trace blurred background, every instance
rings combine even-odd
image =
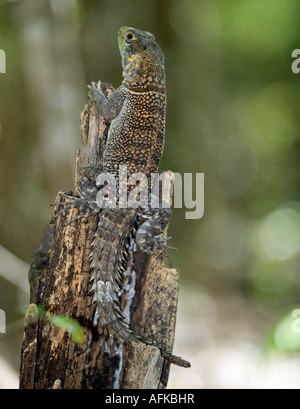
[[[0,48],[6,52],[6,73],[0,74],[0,307],[6,314],[6,333],[0,334],[0,388],[17,388],[24,309],[28,303],[27,275],[33,252],[38,248],[43,231],[51,216],[50,205],[60,189],[73,190],[75,151],[81,145],[80,114],[87,100],[85,84],[101,79],[119,87],[122,72],[117,44],[117,31],[123,24],[152,32],[165,54],[168,98],[166,144],[160,169],[182,173],[205,173],[205,211],[202,220],[185,220],[185,209],[175,209],[170,227],[171,245],[180,250],[171,254],[173,265],[182,271],[176,337],[174,352],[192,362],[190,370],[172,366],[168,388],[300,388],[300,327],[297,320],[300,315],[300,194],[299,190],[300,152],[299,77],[291,71],[292,51],[300,47],[299,0],[125,0],[0,0]]]

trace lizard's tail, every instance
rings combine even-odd
[[[91,281],[92,285],[91,290],[94,294],[92,302],[96,304],[93,321],[94,326],[100,328],[106,326],[111,334],[117,337],[122,341],[126,341],[132,332],[121,313],[120,302],[122,275],[124,269],[123,265],[125,261],[128,248],[129,237],[134,226],[136,218],[136,209],[104,208],[102,211],[92,245],[90,270],[92,270]]]
[[[106,327],[110,335],[125,343],[128,342],[141,342],[159,348],[162,356],[171,363],[185,367],[190,367],[189,363],[181,358],[163,350],[150,340],[144,340],[130,329],[129,325],[125,320],[121,312],[120,302],[122,274],[124,270],[124,265],[129,245],[129,239],[136,222],[137,212],[135,209],[123,209],[117,208],[113,209],[105,208],[102,212],[92,245],[92,251],[90,257],[91,261],[90,268],[92,271],[91,280],[92,284],[91,291],[94,294],[92,302],[96,304],[93,320],[93,326],[99,329]]]

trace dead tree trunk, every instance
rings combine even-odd
[[[42,389],[49,388],[79,389],[86,388],[164,388],[167,383],[169,371],[169,363],[163,359],[158,348],[134,342],[124,346],[108,336],[105,329],[102,334],[97,334],[91,324],[93,307],[92,297],[89,293],[90,284],[89,257],[91,245],[97,224],[97,217],[90,219],[79,219],[67,225],[78,213],[78,209],[73,209],[57,219],[54,226],[48,225],[39,250],[35,253],[29,276],[31,289],[30,304],[26,312],[24,334],[21,355],[20,388]],[[130,274],[124,273],[122,304],[123,309],[127,310],[131,328],[145,339],[152,339],[165,350],[171,351],[173,346],[179,281],[179,270],[166,268],[161,259],[131,250],[128,262]],[[77,184],[77,172],[83,167],[88,166],[101,167],[103,153],[109,125],[99,114],[95,106],[86,105],[81,115],[83,144],[77,153],[75,177],[75,191]],[[83,337],[79,340],[75,338],[72,326],[79,323]],[[108,96],[112,91],[112,87],[104,83],[104,91]],[[64,317],[72,317],[69,321]]]

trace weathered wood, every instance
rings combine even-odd
[[[141,343],[132,343],[129,349],[125,368],[124,368],[122,380],[121,384],[121,388],[126,389],[158,389],[160,386],[160,380],[163,367],[163,360],[159,350],[155,347],[148,346]]]
[[[22,347],[21,356],[20,381],[20,388],[32,388],[34,384],[34,379],[36,367],[37,347],[37,335],[38,329],[37,320],[38,310],[36,304],[30,304],[27,309],[25,316],[25,320],[23,340]]]
[[[72,389],[93,388],[162,388],[166,386],[169,372],[169,364],[162,357],[158,348],[136,342],[123,345],[109,337],[105,329],[102,334],[97,334],[92,325],[93,308],[92,297],[89,292],[90,286],[89,258],[91,245],[99,217],[80,219],[69,223],[78,213],[78,209],[72,209],[57,218],[54,231],[46,233],[31,269],[31,303],[26,312],[24,335],[21,356],[20,388],[35,388],[39,389],[54,388]],[[173,347],[179,279],[178,270],[165,268],[162,259],[131,249],[128,261],[128,268],[125,272],[122,286],[123,292],[121,303],[125,316],[129,319],[131,328],[146,339],[154,340],[156,344],[168,351]],[[76,153],[75,190],[77,185],[77,173],[82,167],[91,166],[102,167],[102,157],[109,125],[99,114],[95,106],[86,105],[81,116],[83,145]],[[58,325],[52,320],[56,315],[76,318],[83,328],[83,341],[76,344],[67,328]],[[108,95],[113,90],[111,86],[104,84],[104,90]],[[55,201],[64,200],[61,191]],[[40,312],[39,306],[44,306],[44,314]]]

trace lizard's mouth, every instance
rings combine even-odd
[[[124,26],[120,28],[118,34],[118,39],[119,49],[122,50],[124,49],[124,35],[128,28],[127,26]]]

